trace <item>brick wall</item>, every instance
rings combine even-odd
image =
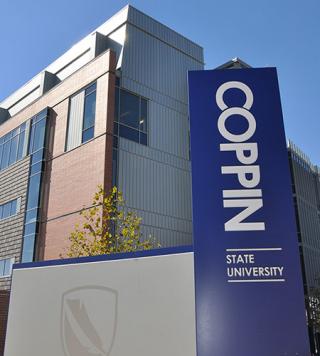
[[[4,350],[5,338],[7,322],[9,303],[9,298],[10,294],[9,291],[0,290],[0,356],[3,356]]]

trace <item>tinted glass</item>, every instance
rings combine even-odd
[[[17,199],[16,199],[12,201],[11,204],[11,210],[10,215],[13,216],[11,215],[16,215],[17,213]]]
[[[88,129],[84,131],[83,130],[82,137],[82,143],[83,143],[93,138],[94,134],[94,127],[92,127]]]
[[[119,130],[119,134],[120,136],[136,142],[139,143],[139,131],[135,130],[125,126],[121,125],[120,124]]]
[[[118,148],[118,137],[117,136],[113,136],[113,148]]]
[[[147,145],[147,134],[140,132],[140,143],[144,145]]]
[[[2,218],[4,219],[10,217],[11,211],[11,202],[4,204],[3,207]]]
[[[4,262],[5,262],[4,265],[4,275],[7,276],[11,275],[12,267],[12,260],[10,257],[9,259],[5,259]]]
[[[31,168],[30,175],[31,175],[41,172],[43,163],[42,161],[39,162],[31,166]]]
[[[0,276],[3,276],[4,274],[4,272],[5,260],[0,260]]]
[[[120,78],[116,76],[115,85],[119,87],[120,85]]]
[[[1,165],[1,169],[3,169],[7,167],[8,166],[10,151],[10,146],[11,142],[10,141],[6,141],[8,142],[4,143],[3,148],[2,158]]]
[[[0,221],[2,218],[3,206],[1,204],[0,209]]]
[[[11,140],[10,152],[9,161],[9,165],[13,164],[17,159],[18,146],[19,140],[19,136],[20,135],[16,136]]]
[[[96,98],[96,91],[85,97],[84,112],[83,126],[83,130],[85,130],[93,126],[94,126],[95,118]]]
[[[115,103],[114,116],[114,120],[118,122],[119,120],[119,93],[120,89],[118,88],[116,88],[115,91]]]
[[[122,90],[121,92],[120,105],[120,122],[128,126],[138,129],[139,127],[139,97],[135,95],[128,92]]]
[[[40,189],[40,185],[41,175],[39,174],[35,174],[37,175],[32,176],[29,181],[28,198],[27,210],[37,207],[39,202]]]
[[[141,98],[141,111],[139,125],[139,129],[142,131],[147,132],[147,100]]]
[[[91,93],[96,90],[96,83],[93,84],[85,89],[85,95],[89,95]]]
[[[118,130],[119,126],[118,123],[114,122],[114,133],[113,131],[114,135],[118,135]]]
[[[46,120],[44,119],[32,126],[32,130],[34,130],[34,134],[33,145],[31,149],[31,153],[35,152],[44,146],[45,130]]]
[[[29,262],[33,261],[34,249],[35,239],[35,235],[31,235],[27,236],[24,236],[23,248],[22,261],[23,262]]]
[[[32,165],[42,160],[43,159],[43,155],[44,151],[43,150],[39,150],[41,151],[38,151],[32,155],[31,165]]]
[[[18,151],[17,158],[18,160],[22,158],[23,157],[23,153],[25,138],[25,131],[23,131],[19,136],[19,140]]]
[[[47,116],[47,109],[46,109],[42,111],[33,118],[33,122],[36,123],[34,122],[39,122],[39,121]]]
[[[31,209],[33,210],[29,210],[26,214],[25,222],[26,224],[34,222],[38,221],[37,220],[38,209]]]
[[[25,225],[24,235],[26,235],[35,234],[36,232],[37,223],[30,223]]]

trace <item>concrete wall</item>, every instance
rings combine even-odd
[[[104,260],[66,265],[56,265],[14,270],[9,315],[5,356],[58,356],[105,355],[121,356],[125,355],[138,356],[196,356],[195,331],[195,312],[193,258],[193,253],[174,253],[169,255],[164,255],[112,260]]]

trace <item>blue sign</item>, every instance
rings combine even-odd
[[[195,71],[189,72],[189,101],[190,107],[193,209],[197,332],[197,356],[310,356],[309,351],[302,281],[289,168],[276,70],[272,68],[254,69]]]

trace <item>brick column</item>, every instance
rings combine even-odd
[[[10,292],[8,291],[4,290],[0,291],[0,356],[3,356],[4,352],[5,339],[6,333],[7,322],[9,305],[9,300]]]

